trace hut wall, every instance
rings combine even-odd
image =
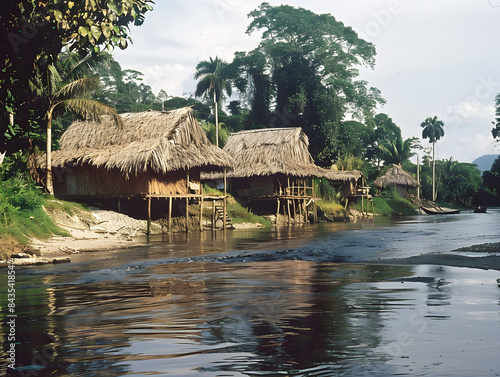
[[[190,189],[187,188],[187,173],[185,170],[181,170],[173,172],[169,172],[168,174],[150,173],[149,189],[149,193],[167,195],[186,194],[190,193],[195,194],[199,193],[200,189],[200,171],[197,169],[192,169],[189,173],[189,177]]]
[[[273,176],[253,176],[255,177],[241,178],[231,178],[231,187],[233,192],[239,197],[269,196],[274,195],[274,180]]]
[[[406,198],[408,194],[408,186],[400,185],[395,185],[396,193],[397,191],[398,195],[402,197],[402,198]]]
[[[128,179],[117,169],[108,170],[91,166],[80,166],[72,169],[63,176],[55,178],[57,181],[55,194],[60,195],[89,196],[87,195],[98,196],[121,195],[154,194],[171,195],[188,193],[186,171],[182,170],[168,173],[164,175],[157,173],[141,173],[136,176],[132,175]],[[190,186],[199,188],[200,180],[200,171],[190,171]]]

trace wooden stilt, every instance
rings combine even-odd
[[[279,223],[280,207],[280,200],[278,197],[277,201],[277,205],[276,218],[276,225],[280,224]]]
[[[186,232],[190,231],[189,230],[189,199],[190,198],[186,197]],[[188,169],[186,172],[186,194],[189,195],[190,191],[190,174]]]
[[[212,231],[215,231],[216,221],[216,217],[215,219],[216,214],[215,205],[215,200],[213,200],[212,203]]]
[[[190,198],[186,197],[186,232],[190,231],[189,230],[189,199]]]
[[[302,212],[303,201],[301,200],[300,199],[298,204],[299,210],[299,223],[302,223],[303,217],[302,215],[303,211]]]
[[[168,231],[169,233],[172,232],[172,209],[173,201],[172,197],[169,197],[169,202],[168,219]]]
[[[307,199],[304,200],[305,212],[306,215],[305,222],[307,226],[309,223],[309,209],[306,202]]]
[[[200,219],[199,217],[200,225],[200,231],[203,231],[203,195],[203,187],[200,181]]]
[[[148,196],[147,199],[147,233],[148,237],[150,235],[151,225],[151,197]]]
[[[290,199],[287,199],[287,207],[288,221],[288,225],[291,225],[291,220],[290,203]]]
[[[121,213],[121,200],[119,197],[117,200],[117,207],[118,213]]]
[[[200,231],[203,231],[203,198],[202,196],[200,200],[199,217],[199,221]]]
[[[227,171],[225,167],[224,169],[224,191],[223,210],[223,229],[225,232],[226,228],[226,220],[227,202]]]

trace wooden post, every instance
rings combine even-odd
[[[223,229],[225,232],[226,228],[226,218],[227,202],[226,198],[227,194],[227,171],[225,167],[224,169],[224,190],[223,209]]]
[[[200,231],[203,231],[203,187],[200,180],[200,214],[199,218],[200,224]]]
[[[187,195],[186,200],[186,232],[190,231],[189,230],[189,198]],[[186,183],[186,187],[187,191],[186,194],[189,195],[190,191],[189,181],[190,179],[189,174],[189,170],[187,170],[186,173],[186,178],[187,176]]]
[[[279,222],[280,206],[280,200],[278,196],[277,200],[277,204],[276,217],[276,226],[278,226]]]
[[[303,201],[299,199],[298,198],[299,203],[298,201],[299,213],[299,223],[302,223],[302,216],[303,210],[302,212]]]
[[[169,199],[169,203],[168,218],[168,231],[169,233],[172,232],[172,198],[170,195]]]
[[[212,203],[212,231],[216,230],[215,229],[216,222],[215,213],[216,215],[215,206],[215,202],[217,201],[213,200]]]
[[[186,232],[190,231],[189,230],[189,197],[186,197]]]
[[[121,200],[119,196],[117,199],[117,207],[118,213],[121,213]]]
[[[304,199],[305,215],[306,216],[305,219],[305,224],[308,225],[309,221],[308,219],[309,215],[309,210],[306,202],[307,200],[308,199]]]
[[[151,225],[151,197],[148,196],[147,199],[147,233],[148,237],[150,235]]]
[[[290,199],[288,199],[286,200],[287,204],[287,208],[288,220],[288,225],[291,225],[291,220],[290,203]]]

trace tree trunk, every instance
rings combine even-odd
[[[433,142],[433,146],[432,150],[433,154],[433,162],[432,181],[432,200],[434,201],[436,200],[435,181],[435,146],[435,142]]]
[[[214,95],[215,113],[215,119],[216,137],[216,146],[219,147],[219,138],[218,113],[218,105],[216,99],[216,93],[214,90]]]
[[[46,150],[46,189],[49,194],[54,195],[53,186],[51,163],[51,133],[52,113],[51,109],[48,113],[47,133]]]

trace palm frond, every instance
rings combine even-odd
[[[86,99],[78,98],[80,99],[67,99],[61,102],[65,107],[66,110],[86,120],[94,120],[100,121],[103,115],[109,115],[113,118],[116,125],[121,129],[123,125],[121,118],[114,108],[94,100]]]
[[[97,89],[99,86],[99,77],[88,77],[76,80],[66,85],[54,94],[53,98],[54,102],[58,102],[63,101],[70,98],[78,97]]]

